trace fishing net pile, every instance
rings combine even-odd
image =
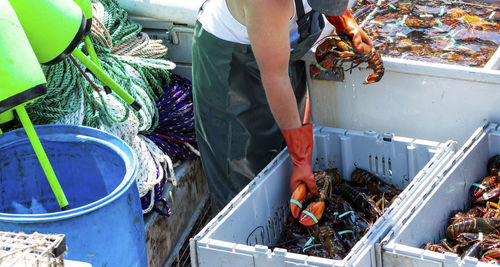
[[[191,89],[189,80],[172,74],[175,64],[167,59],[167,49],[160,40],[152,40],[142,29],[141,25],[130,20],[127,13],[118,4],[115,0],[94,0],[92,4],[93,18],[90,38],[93,43],[100,63],[104,71],[108,75],[135,99],[143,107],[138,111],[133,109],[115,93],[106,94],[101,82],[82,64],[69,57],[57,64],[42,67],[47,79],[48,92],[45,96],[31,103],[26,107],[34,124],[68,124],[92,127],[114,134],[126,142],[135,151],[139,162],[137,178],[137,184],[141,198],[144,213],[149,213],[160,198],[167,180],[176,185],[174,165],[183,160],[196,158],[199,154],[196,147],[194,132]],[[83,42],[78,48],[85,52]]]

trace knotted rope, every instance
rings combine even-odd
[[[122,20],[127,19],[128,15],[124,10],[120,9],[115,16],[109,16],[105,9],[104,3],[108,8],[106,9],[115,8],[117,3],[110,1],[102,1],[102,3],[98,2],[92,5],[93,11],[93,26],[92,32],[97,39],[97,43],[107,48],[115,55],[134,56],[146,58],[160,58],[166,55],[167,51],[167,47],[163,45],[161,40],[153,40],[149,38],[148,34],[140,31],[141,28],[139,24],[126,27],[121,25]],[[122,38],[114,40],[107,30],[114,27],[130,29],[136,35],[130,35],[126,34],[122,36],[117,36]]]
[[[196,138],[194,128],[194,119],[192,99],[192,86],[189,80],[178,75],[172,74],[170,85],[166,88],[165,92],[160,98],[157,105],[159,110],[159,125],[152,133],[147,136],[157,144],[162,149],[164,153],[170,155],[174,161],[181,160],[192,159],[199,156],[199,152],[195,149],[196,143]]]
[[[141,33],[142,27],[138,24],[129,20],[126,12],[120,8],[115,0],[103,0],[92,4],[94,17],[90,36],[104,71],[137,101],[141,104],[142,108],[139,112],[132,109],[120,98],[115,94],[107,94],[102,90],[96,91],[90,82],[102,89],[103,84],[90,73],[87,74],[89,82],[69,58],[55,65],[42,67],[49,83],[47,95],[29,104],[28,109],[34,124],[65,123],[89,126],[110,132],[125,141],[136,153],[139,160],[137,184],[141,198],[147,200],[147,204],[143,206],[143,214],[152,210],[155,202],[161,194],[168,176],[176,186],[176,181],[171,157],[148,138],[142,135],[151,133],[157,126],[160,119],[157,101],[164,93],[164,89],[170,82],[171,71],[176,65],[165,58],[166,47],[161,45],[161,41],[151,40],[145,33]],[[184,141],[190,146],[189,142],[194,142],[191,135]],[[78,48],[84,50],[83,43]],[[86,68],[80,63],[81,70]],[[155,197],[151,198],[152,193]]]

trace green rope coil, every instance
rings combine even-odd
[[[105,73],[108,75],[135,99],[147,104],[146,97],[153,103],[142,107],[151,118],[147,118],[148,121],[144,121],[137,111],[133,110],[121,98],[116,97],[119,102],[127,108],[125,114],[113,115],[108,108],[103,97],[104,91],[97,92],[79,71],[69,58],[50,66],[43,66],[43,70],[46,76],[48,90],[45,96],[34,101],[26,107],[34,124],[47,124],[54,123],[65,116],[71,115],[80,110],[83,100],[83,125],[95,128],[125,121],[130,116],[130,109],[139,119],[141,126],[150,123],[150,127],[140,133],[150,133],[158,124],[158,110],[155,104],[159,97],[163,94],[163,90],[170,82],[170,72],[167,68],[169,63],[162,59],[151,59],[134,57],[133,59],[114,55],[109,49],[99,44],[91,33],[90,37],[94,44],[95,50]],[[113,45],[117,45],[137,36],[142,31],[142,26],[130,20],[126,11],[120,8],[116,0],[103,0],[99,1],[105,8],[104,23],[112,39]],[[100,80],[96,79],[91,73],[87,72],[88,76],[99,88],[103,88]],[[132,77],[127,70],[127,66],[136,70],[140,77]],[[145,95],[137,90],[134,84],[144,89]],[[83,43],[78,47],[85,52]]]
[[[70,114],[76,112],[80,106],[81,96],[87,94],[82,94],[80,90],[85,90],[84,81],[83,79],[68,79],[65,77],[75,77],[81,75],[75,67],[74,69],[70,60],[64,60],[56,65],[48,66],[41,66],[47,79],[48,92],[45,96],[33,102],[26,107],[34,124],[46,124],[51,123],[59,118]]]
[[[91,2],[100,2],[104,7],[106,11],[104,22],[105,27],[110,33],[114,44],[117,45],[127,41],[138,35],[142,31],[142,27],[139,23],[134,22],[128,18],[128,13],[123,9],[119,5],[117,1],[113,0],[105,0],[95,1],[95,0]]]

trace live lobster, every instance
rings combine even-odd
[[[424,248],[436,252],[444,253],[449,252],[459,254],[461,258],[468,257],[477,257],[481,262],[498,263],[500,256],[500,180],[498,179],[500,163],[500,155],[492,156],[488,161],[486,177],[476,183],[472,183],[470,194],[470,204],[473,206],[465,212],[458,210],[451,211],[450,221],[446,230],[446,238],[437,243],[427,243]]]
[[[356,51],[353,46],[349,36],[342,34],[332,35],[325,37],[322,41],[316,48],[315,56],[317,63],[312,69],[311,71],[313,75],[331,69],[335,72],[340,69],[343,77],[345,71],[341,64],[350,61],[352,66],[347,70],[351,70],[364,62],[368,62],[368,68],[372,69],[374,72],[366,77],[364,84],[371,84],[380,81],[384,74],[385,70],[381,56],[375,48],[372,48],[370,53],[364,53]]]
[[[302,213],[300,214],[302,206],[306,196],[306,186],[302,182],[292,194],[290,206],[292,215],[295,219],[300,215],[300,223],[307,226],[311,226],[317,223],[321,219],[325,206],[325,201],[331,194],[332,190],[332,186],[340,182],[340,175],[334,168],[333,170],[329,170],[317,172],[315,174],[316,183],[318,187],[318,197],[312,201]]]
[[[291,215],[285,224],[285,232],[277,242],[279,247],[284,248],[291,252],[302,253],[312,256],[325,257],[339,260],[345,257],[349,251],[367,232],[384,211],[382,207],[391,205],[384,196],[396,196],[401,192],[396,187],[389,185],[379,177],[364,170],[357,168],[351,175],[351,181],[342,179],[338,169],[332,169],[313,171],[319,193],[311,199],[306,200],[307,188],[304,184],[300,184],[294,191],[290,200]],[[302,211],[303,205],[308,207]],[[377,203],[381,203],[379,208]]]

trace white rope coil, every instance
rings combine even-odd
[[[147,62],[143,60],[139,57],[123,56],[119,55],[117,56],[121,61],[126,62],[140,64],[146,66],[154,68],[169,70],[169,71],[175,69],[176,65],[174,62],[167,60],[160,59],[156,59],[157,62],[161,62],[163,64],[156,64],[149,62]]]
[[[98,2],[96,3],[92,3],[92,12],[93,16],[91,28],[91,33],[95,36],[96,36],[98,41],[100,45],[105,47],[111,50],[113,44],[112,43],[112,39],[108,31],[103,23],[105,14],[105,10],[103,5],[101,5],[103,4]]]
[[[151,194],[151,199],[149,205],[143,212],[145,214],[151,211],[154,205],[155,193],[155,186],[161,183],[167,173],[174,186],[177,186],[177,182],[171,159],[153,142],[148,138],[142,135],[138,134],[139,128],[139,119],[131,112],[127,120],[121,123],[114,123],[110,126],[103,127],[104,130],[113,134],[127,143],[135,153],[138,159],[137,173],[136,180],[140,198],[144,197],[149,191]],[[105,95],[104,97],[110,113],[117,116],[125,113],[125,107],[112,95]]]
[[[55,122],[55,124],[63,124],[78,125],[82,125],[84,120],[85,115],[84,110],[84,98],[83,96],[84,92],[82,89],[80,92],[81,96],[80,97],[80,108],[75,111],[75,112],[62,117]],[[72,95],[72,101],[75,101],[76,95]],[[75,92],[77,92],[76,89]]]
[[[162,40],[152,40],[147,33],[142,32],[133,38],[123,43],[116,46],[113,45],[111,36],[104,25],[105,13],[104,6],[98,2],[96,3],[92,3],[93,17],[92,22],[91,33],[97,37],[100,45],[107,47],[114,55],[135,56],[149,58],[159,58],[165,56],[168,50],[166,46],[162,44]]]
[[[170,157],[163,152],[157,145],[148,138],[138,133],[149,130],[153,125],[153,117],[157,108],[155,103],[146,92],[146,84],[136,70],[128,64],[132,63],[171,71],[177,66],[171,61],[156,58],[166,55],[167,49],[159,40],[151,40],[146,33],[142,33],[127,42],[114,47],[111,37],[103,22],[106,14],[104,7],[100,2],[92,3],[93,17],[91,32],[97,39],[96,43],[109,49],[124,64],[127,74],[131,79],[133,87],[137,93],[135,99],[143,108],[136,114],[130,110],[129,115],[125,121],[119,123],[117,122],[101,121],[100,129],[115,135],[129,145],[136,155],[138,160],[136,181],[140,197],[144,197],[147,193],[151,193],[151,200],[148,207],[142,213],[147,213],[151,211],[154,205],[155,197],[155,186],[161,183],[162,179],[167,178],[176,187],[177,183],[174,171],[174,166]],[[116,118],[124,117],[130,107],[119,101],[115,93],[109,94],[102,92],[93,91],[93,96],[101,104],[106,106],[110,114]],[[56,123],[63,124],[82,125],[85,117],[84,97],[80,97],[81,101],[79,109],[75,112],[59,119]],[[158,64],[148,62],[140,57],[154,58]],[[98,83],[92,76],[91,79]],[[104,102],[101,101],[101,96]]]

